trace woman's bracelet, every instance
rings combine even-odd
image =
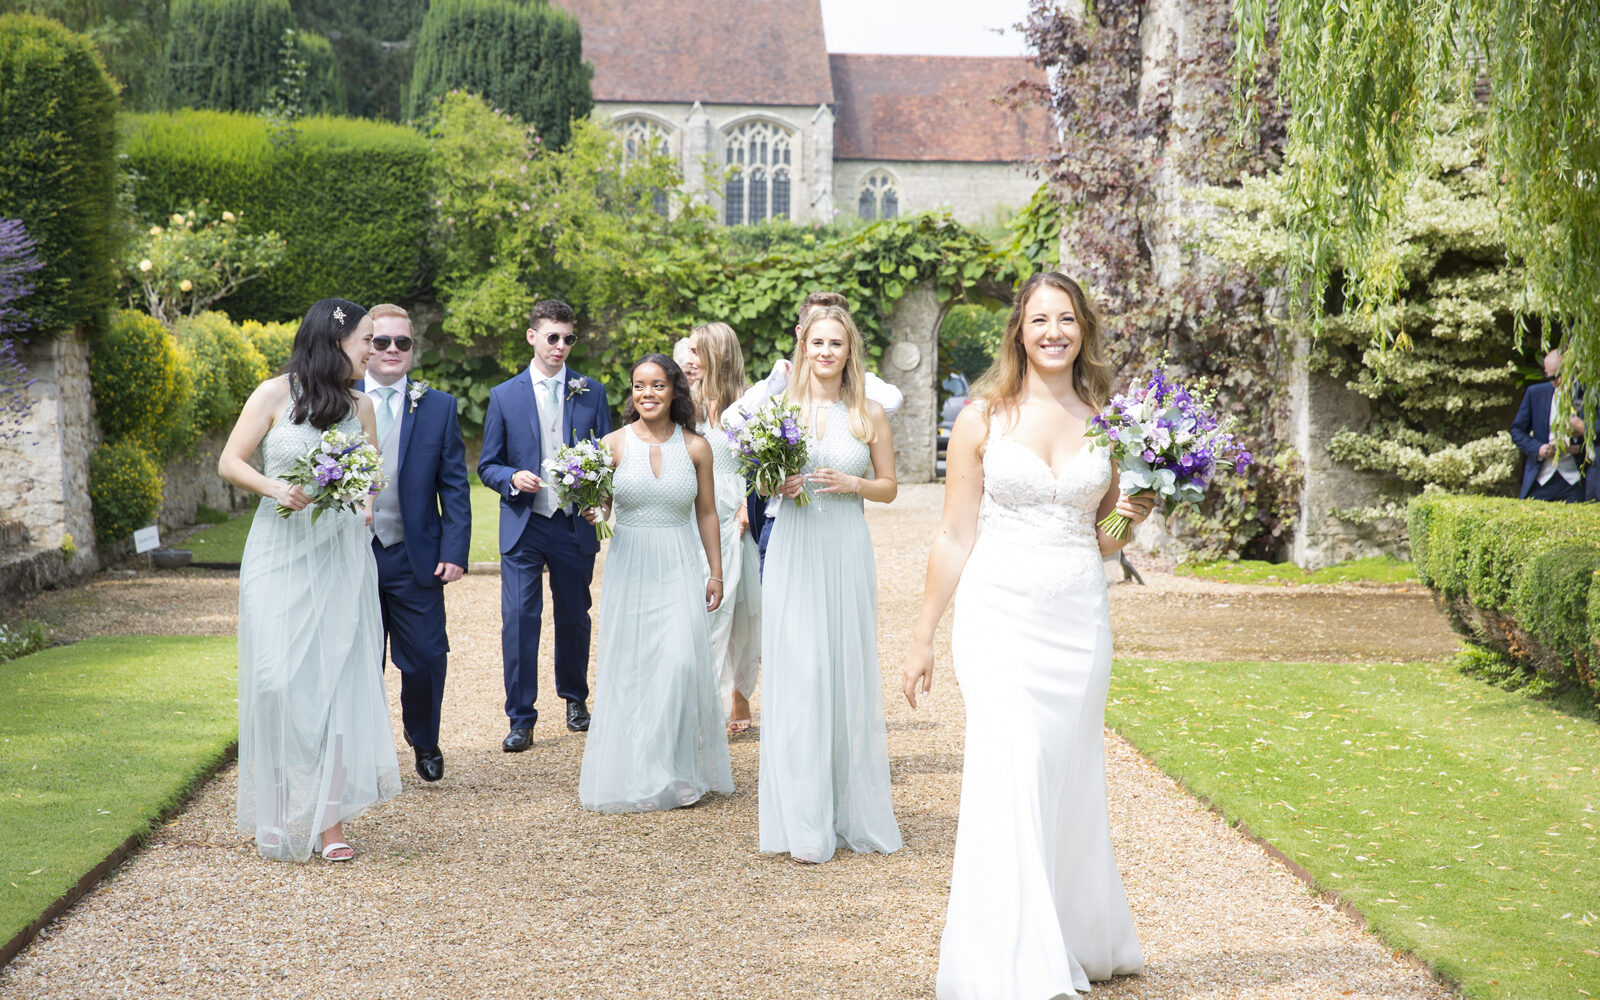
[[[724,582],[722,578],[714,577],[710,577],[708,582],[716,582],[720,583]]]

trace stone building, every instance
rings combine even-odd
[[[1050,148],[1050,125],[1044,110],[1013,111],[998,101],[1016,81],[1041,78],[1040,71],[1024,58],[890,56],[827,53],[819,0],[555,0],[581,21],[585,59],[593,64],[594,117],[619,131],[631,149],[656,149],[674,158],[684,175],[686,194],[710,203],[725,224],[742,224],[783,217],[805,223],[852,216],[874,219],[945,207],[966,224],[992,221],[1023,205],[1039,185],[1024,165]]]

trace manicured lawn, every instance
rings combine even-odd
[[[226,522],[210,526],[191,535],[177,546],[192,549],[194,562],[223,562],[236,563],[240,561],[255,508],[251,507]],[[471,484],[472,530],[468,558],[474,562],[498,562],[500,558],[498,547],[498,495],[482,485],[474,472],[468,476]]]
[[[1116,666],[1107,720],[1148,757],[1309,871],[1320,887],[1342,894],[1389,944],[1412,951],[1462,986],[1467,997],[1551,1000],[1600,995],[1600,725],[1461,676],[1447,663],[1405,665],[1124,662]]]
[[[1417,579],[1413,565],[1387,556],[1358,559],[1312,571],[1303,570],[1291,563],[1273,563],[1256,560],[1218,560],[1190,563],[1181,563],[1174,567],[1174,573],[1233,583],[1268,584],[1327,584],[1361,582],[1384,584],[1416,583]]]
[[[0,943],[10,939],[131,835],[140,834],[222,758],[237,739],[236,640],[232,637],[117,637],[95,639],[47,650],[0,665]]]

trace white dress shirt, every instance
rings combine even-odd
[[[1537,481],[1541,485],[1548,483],[1558,472],[1568,484],[1577,484],[1582,476],[1574,456],[1566,450],[1565,442],[1568,436],[1565,432],[1567,421],[1562,412],[1563,394],[1559,387],[1552,395],[1549,417],[1550,440],[1555,446],[1555,453],[1541,463]]]

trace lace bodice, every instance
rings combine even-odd
[[[310,423],[295,424],[291,421],[295,394],[291,391],[291,397],[279,419],[267,433],[262,444],[265,476],[276,478],[285,476],[296,459],[310,451],[320,440],[324,432]],[[342,433],[357,434],[361,430],[356,408],[353,404],[348,415],[336,425]]]
[[[984,491],[980,509],[980,524],[985,533],[1018,534],[1032,544],[1044,546],[1065,545],[1097,546],[1095,521],[1099,505],[1111,481],[1112,469],[1105,451],[1087,441],[1056,476],[1035,452],[1004,433],[1002,421],[992,420],[983,459]]]
[[[872,468],[869,445],[854,436],[851,432],[848,407],[841,401],[814,409],[811,428],[821,421],[822,414],[827,413],[823,436],[818,440],[809,427],[807,432],[809,445],[809,469],[826,467],[835,469],[847,475],[865,477],[870,475]],[[811,503],[845,503],[860,507],[862,502],[860,495],[853,493],[813,493]]]
[[[681,428],[675,428],[672,436],[661,446],[662,473],[658,479],[651,468],[650,450],[653,446],[640,438],[631,422],[623,428],[627,441],[612,483],[617,526],[666,527],[691,523],[698,490],[696,472],[689,456]]]

